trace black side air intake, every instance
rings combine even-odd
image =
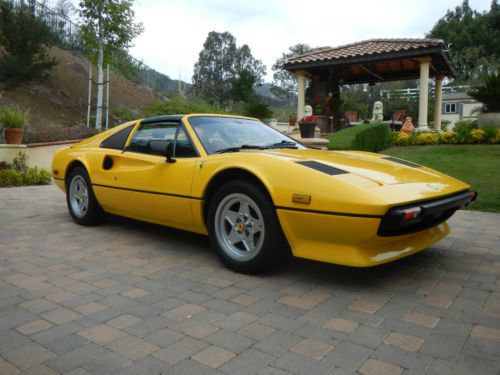
[[[381,158],[387,160],[394,162],[408,166],[414,168],[420,168],[421,166],[417,164],[407,161],[399,159],[392,157],[389,156]]]
[[[304,166],[318,171],[329,175],[336,175],[349,173],[345,171],[337,168],[332,167],[328,165],[314,161],[301,161],[296,163]]]

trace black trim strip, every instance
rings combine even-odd
[[[348,213],[340,212],[328,211],[314,210],[297,208],[278,206],[274,207],[277,209],[292,211],[309,213],[320,214],[339,216],[355,217],[370,218],[375,218],[379,219],[383,218],[383,215],[358,214],[354,213]]]
[[[58,180],[64,181],[64,178],[57,177],[53,177],[53,179]]]
[[[136,189],[122,187],[118,187],[100,184],[97,184],[93,183],[92,185],[94,186],[108,188],[113,189],[130,191],[134,192],[152,194],[156,195],[160,195],[176,197],[189,199],[200,200],[204,200],[204,198],[191,196],[176,194],[160,192],[151,191]]]

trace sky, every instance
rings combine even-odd
[[[171,78],[191,82],[194,65],[210,31],[224,32],[228,31],[235,36],[237,45],[248,44],[254,57],[261,60],[267,68],[266,82],[272,82],[272,64],[291,46],[298,43],[306,43],[313,47],[336,46],[373,38],[422,38],[448,10],[460,4],[461,0],[302,0],[156,0],[135,0],[136,19],[144,24],[145,32],[135,40],[130,52],[134,57]],[[488,10],[492,0],[468,0],[471,8],[480,11]]]

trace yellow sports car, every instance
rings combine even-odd
[[[53,158],[52,172],[55,181],[66,194],[69,211],[75,222],[84,225],[97,224],[108,213],[209,235],[212,245],[225,265],[238,272],[255,273],[268,269],[287,259],[290,255],[332,263],[361,267],[377,265],[413,254],[431,245],[450,233],[445,221],[457,210],[471,203],[477,195],[467,184],[425,167],[399,159],[374,153],[309,149],[255,119],[233,116],[193,114],[160,116],[127,123],[83,141],[72,147],[60,150]]]

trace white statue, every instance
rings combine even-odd
[[[313,115],[313,110],[311,106],[310,105],[306,105],[304,108],[304,117],[311,116]]]
[[[383,104],[381,101],[377,101],[374,103],[373,112],[373,116],[371,120],[372,121],[383,121]]]

